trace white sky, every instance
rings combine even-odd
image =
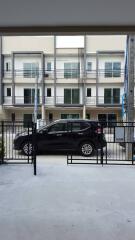
[[[57,36],[56,45],[57,48],[83,48],[84,46],[84,36]]]

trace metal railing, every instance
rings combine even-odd
[[[111,97],[97,96],[99,97],[93,96],[89,97],[85,97],[85,104],[88,106],[94,106],[98,105],[98,106],[102,105],[106,106],[110,105],[111,106],[117,106],[122,104],[122,96]],[[83,98],[81,95],[79,99],[75,99],[71,98],[72,99],[67,99],[63,96],[56,96],[56,104],[65,105],[77,105],[84,104],[83,102]],[[20,96],[15,96],[14,99],[14,104],[17,105],[26,105],[24,106],[30,105],[34,105],[34,96],[26,96],[28,97]],[[50,97],[46,96],[45,95],[44,100],[45,105],[49,106],[53,106],[55,104],[55,100],[54,96]],[[4,96],[3,101],[5,102],[2,104],[7,105],[12,105],[12,96],[10,97]],[[38,97],[38,105],[41,105],[42,103],[42,97]],[[134,106],[135,104],[135,99],[134,101]]]
[[[56,78],[61,79],[84,79],[84,77],[88,79],[96,79],[97,75],[99,79],[108,79],[106,78],[113,79],[124,79],[124,69],[123,69],[116,71],[111,71],[107,70],[107,72],[105,69],[91,70],[86,69],[85,71],[82,69],[67,69],[65,70],[61,68],[62,69],[58,69],[57,67],[56,71],[53,69],[50,71],[45,70],[45,72],[44,73],[42,69],[39,69],[38,74],[39,79],[43,78],[42,77],[46,79],[52,79],[53,81],[54,77],[55,73],[56,73]],[[10,71],[3,71],[3,78],[7,79],[11,79],[14,74],[14,78],[16,79],[18,78],[19,80],[24,79],[32,79],[36,78],[36,73],[31,71],[31,70],[26,72],[22,69],[15,69],[13,73],[12,73],[11,69]]]

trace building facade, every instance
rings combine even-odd
[[[23,120],[25,121],[32,120],[34,111],[35,99],[35,86],[38,81],[37,101],[38,109],[38,118],[45,120],[47,123],[62,118],[88,118],[92,120],[101,120],[112,121],[121,120],[121,113],[122,95],[124,91],[124,66],[125,62],[124,55],[126,40],[126,36],[84,36],[84,46],[80,48],[57,48],[57,36],[45,36],[45,37],[36,36],[22,37],[18,36],[14,37],[1,37],[0,42],[0,64],[1,68],[0,75],[0,115],[1,119],[12,120]]]

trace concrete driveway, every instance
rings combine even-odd
[[[37,160],[37,176],[33,176],[33,170],[31,165],[6,165],[0,166],[0,239],[3,240],[99,240],[135,240],[135,166],[113,166],[87,165],[66,165],[66,156],[60,155],[47,155],[45,156],[39,156]]]

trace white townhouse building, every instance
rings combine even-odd
[[[80,48],[57,48],[57,36],[28,36],[0,37],[0,118],[8,120],[23,120],[26,122],[32,119],[34,111],[35,84],[38,80],[38,117],[46,121],[47,123],[60,118],[88,118],[92,120],[101,120],[112,121],[121,120],[121,112],[122,96],[124,89],[124,70],[125,58],[126,36],[84,36],[84,46]]]

